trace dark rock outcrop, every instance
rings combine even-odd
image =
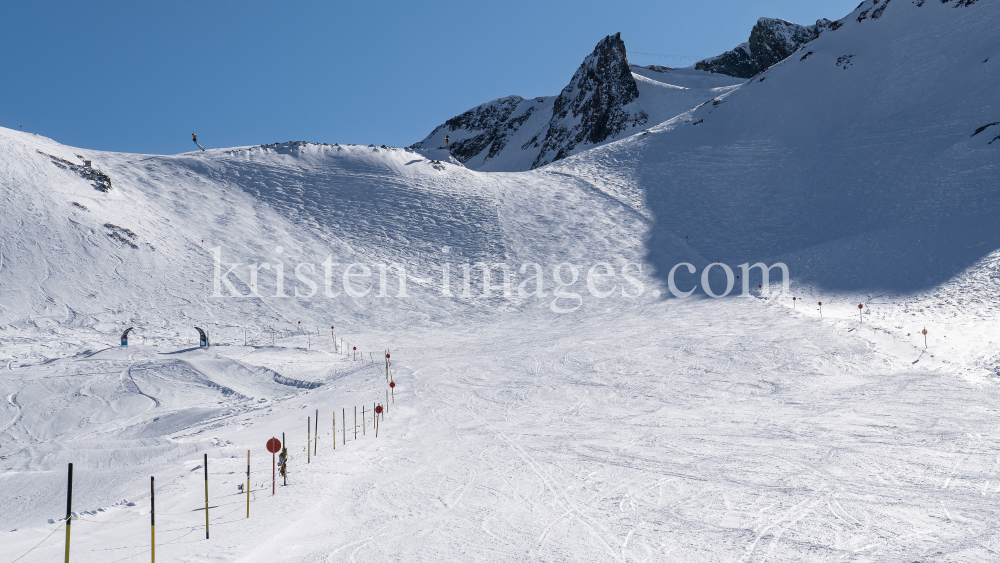
[[[754,76],[786,58],[801,47],[815,39],[824,31],[837,29],[842,24],[825,19],[818,20],[814,25],[804,26],[783,20],[770,18],[760,18],[751,31],[749,41],[721,55],[700,61],[694,65],[696,69],[742,78],[749,78]]]
[[[504,165],[507,169],[535,168],[565,157],[580,148],[599,144],[614,138],[630,128],[645,124],[649,117],[637,105],[639,91],[630,69],[623,40],[618,34],[604,38],[578,68],[570,82],[558,96],[525,99],[519,96],[500,98],[479,106],[451,119],[434,129],[429,136],[409,148],[424,149],[445,147],[445,134],[449,137],[451,155],[463,163],[477,169],[503,153]]]
[[[548,131],[541,145],[541,151],[532,164],[533,168],[561,159],[580,144],[596,145],[616,136],[629,128],[645,124],[648,118],[647,114],[636,107],[629,107],[639,97],[639,91],[628,64],[625,46],[618,33],[603,39],[580,66],[569,83],[555,100]]]

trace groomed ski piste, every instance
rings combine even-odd
[[[150,477],[156,476],[156,555],[160,561],[989,561],[1000,551],[1000,412],[997,295],[1000,276],[998,83],[1000,7],[989,1],[866,2],[803,50],[723,95],[622,139],[526,173],[473,172],[437,150],[291,142],[163,156],[108,153],[70,147],[30,133],[0,129],[0,561],[54,561],[64,557],[67,463],[74,463],[71,562],[145,561],[151,558]],[[726,284],[722,266],[780,262],[791,270],[787,290],[775,268],[766,289],[758,271],[718,299]],[[285,434],[290,455],[288,485],[273,485],[266,440]],[[210,538],[205,538],[204,454],[209,458]],[[486,282],[478,264],[505,264],[511,277],[507,293],[499,265]],[[388,406],[375,438],[371,407]],[[208,331],[212,346],[200,349],[195,325]],[[395,388],[388,389],[384,354],[388,349]],[[244,492],[250,450],[249,516]],[[118,339],[131,326],[128,347]]]

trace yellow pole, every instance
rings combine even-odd
[[[72,496],[72,486],[73,464],[69,462],[68,469],[68,483],[67,506],[66,529],[65,554],[65,563],[69,563],[70,545],[70,528],[72,516],[71,506]]]
[[[207,453],[204,454],[205,480],[205,502],[206,524],[206,539],[209,539],[209,501],[208,478],[208,466]]]
[[[155,563],[155,505],[154,501],[155,489],[155,478],[151,476],[151,514],[150,512],[151,520],[151,562]]]

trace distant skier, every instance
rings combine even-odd
[[[285,485],[287,483],[287,463],[289,456],[288,457],[287,447],[284,446],[283,445],[278,457],[278,475],[282,477]]]
[[[205,151],[205,148],[199,144],[197,138],[197,134],[192,134],[192,138],[194,143],[203,151]]]

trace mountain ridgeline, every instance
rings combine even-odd
[[[697,62],[694,69],[743,78],[750,78],[783,60],[800,48],[818,37],[824,31],[837,29],[843,24],[825,19],[818,20],[814,25],[804,26],[779,19],[761,17],[753,27],[748,41],[718,56]]]
[[[471,109],[439,125],[426,138],[410,147],[417,150],[445,148],[447,135],[452,156],[469,168],[480,170],[514,171],[538,168],[578,152],[601,145],[659,122],[649,116],[663,117],[664,91],[649,86],[650,82],[672,90],[673,102],[681,105],[675,113],[668,113],[668,119],[722,93],[717,87],[731,84],[710,83],[697,75],[721,75],[738,79],[750,78],[784,59],[825,31],[838,29],[843,23],[822,19],[809,27],[774,18],[761,18],[752,29],[749,41],[721,55],[698,62],[694,68],[678,69],[667,67],[630,67],[624,42],[619,33],[605,37],[585,59],[559,95],[526,99],[516,95],[496,99]],[[693,104],[684,107],[693,93],[697,95]],[[650,95],[642,96],[644,87],[650,90]],[[640,71],[639,82],[632,71]]]
[[[577,70],[569,83],[558,96],[540,97],[528,100],[516,95],[500,98],[474,108],[445,122],[412,148],[421,149],[443,147],[445,134],[449,136],[451,154],[470,168],[481,168],[488,162],[506,170],[535,168],[566,157],[578,148],[596,146],[648,121],[648,116],[636,103],[640,92],[630,70],[624,43],[619,34],[603,38]]]

